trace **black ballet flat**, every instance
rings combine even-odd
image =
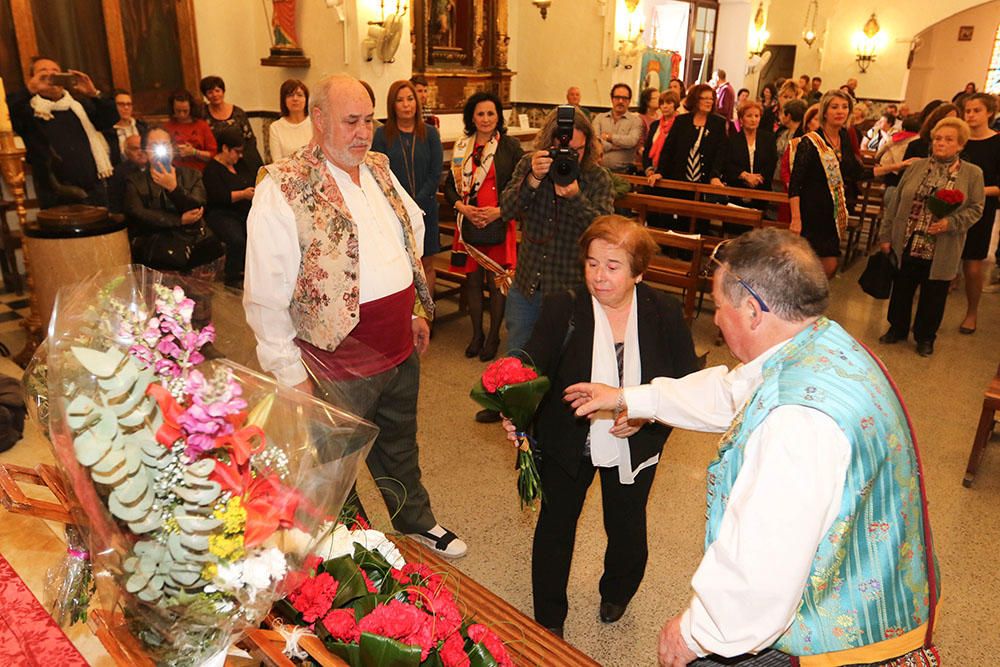
[[[464,353],[466,358],[473,358],[480,354],[483,347],[485,337],[482,333],[478,336],[474,336]]]

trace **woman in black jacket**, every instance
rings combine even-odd
[[[516,230],[512,212],[501,210],[499,196],[508,183],[523,153],[520,143],[506,134],[500,99],[492,93],[480,92],[471,96],[464,106],[463,115],[466,136],[456,142],[444,189],[445,197],[458,213],[459,226],[464,242],[457,235],[453,244],[452,269],[466,274],[465,294],[472,323],[472,338],[465,352],[466,357],[489,361],[496,357],[506,298],[486,269],[468,254],[466,245],[471,245],[506,270],[516,266]],[[490,328],[487,336],[483,331],[483,296],[484,282],[490,296]]]
[[[726,140],[727,121],[715,113],[715,91],[705,83],[691,87],[682,105],[690,112],[676,118],[665,141],[657,163],[652,165],[653,173],[648,177],[650,184],[662,178],[682,181],[708,183],[711,175],[711,171]],[[653,194],[678,198],[693,199],[693,193],[689,192],[656,189]]]
[[[754,100],[742,103],[737,112],[741,130],[729,138],[720,153],[713,169],[712,183],[734,187],[771,191],[771,183],[778,159],[775,135],[761,126],[763,106]],[[748,199],[738,203],[765,211],[768,205],[765,201]]]
[[[656,423],[634,422],[612,430],[612,419],[593,421],[577,417],[562,399],[565,388],[580,381],[607,381],[616,386],[639,384],[658,376],[681,377],[697,369],[692,339],[677,300],[642,283],[642,274],[658,247],[643,227],[619,215],[599,216],[579,240],[585,264],[585,285],[572,291],[547,295],[529,343],[525,347],[526,357],[551,379],[551,389],[538,410],[535,431],[541,456],[540,473],[544,495],[533,542],[532,579],[535,620],[560,636],[568,610],[567,585],[579,515],[595,473],[600,474],[605,528],[608,540],[600,586],[601,600],[599,615],[604,624],[619,620],[642,580],[647,559],[646,506],[659,456],[671,429]],[[504,421],[509,434],[514,432],[511,422]]]

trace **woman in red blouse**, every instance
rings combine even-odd
[[[202,171],[207,163],[212,160],[217,151],[216,140],[207,122],[195,115],[196,106],[192,95],[185,89],[172,92],[168,100],[168,106],[170,110],[170,120],[164,124],[164,128],[172,137],[177,153],[174,164]]]

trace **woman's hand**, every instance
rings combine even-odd
[[[928,228],[928,233],[932,235],[937,235],[948,231],[950,227],[948,218],[942,218],[940,219],[936,219]]]
[[[724,187],[724,184],[721,179],[717,177],[714,177],[710,179],[710,185],[721,187]]]
[[[627,412],[624,412],[616,419],[611,429],[609,429],[609,433],[614,436],[620,438],[627,438],[639,431],[642,426],[648,423],[646,420],[628,419]]]
[[[802,229],[802,224],[801,217],[793,215],[789,227],[789,231],[797,235],[801,235]]]
[[[197,151],[194,146],[188,143],[181,143],[177,145],[177,150],[181,157],[190,157],[196,155]]]
[[[516,435],[516,427],[510,419],[503,417],[502,421],[502,425],[506,433],[506,437],[517,447],[519,438]]]
[[[657,180],[663,179],[662,175],[656,172],[647,175],[647,183],[649,186],[653,186]]]

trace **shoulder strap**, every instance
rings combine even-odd
[[[936,573],[934,566],[932,538],[929,520],[926,489],[922,464],[912,420],[900,393],[899,389],[881,360],[868,346],[858,341],[859,343],[874,360],[885,376],[896,396],[904,413],[910,433],[917,466],[917,475],[920,493],[921,509],[924,537],[925,562],[929,596],[927,629],[925,635],[924,648],[931,648],[933,642],[932,638],[938,600]]]

